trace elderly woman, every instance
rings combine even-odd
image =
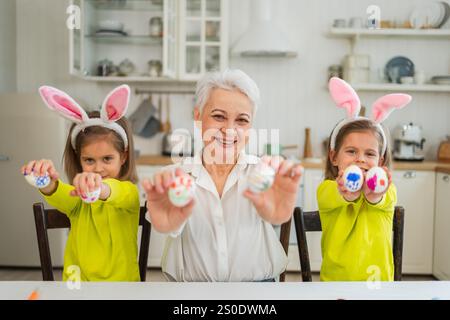
[[[272,281],[284,271],[287,265],[287,258],[272,225],[282,224],[290,219],[295,205],[297,192],[302,170],[301,166],[292,163],[279,157],[267,157],[259,158],[245,153],[245,147],[248,142],[248,133],[253,123],[259,97],[259,90],[253,80],[240,70],[229,70],[222,72],[208,74],[198,82],[194,115],[197,124],[201,124],[203,147],[201,152],[179,164],[169,166],[154,176],[152,182],[144,179],[143,186],[147,196],[148,217],[154,229],[160,232],[169,234],[162,260],[162,270],[169,280],[180,281]],[[194,199],[184,207],[175,207],[168,198],[168,189],[174,176],[191,175],[195,184]],[[261,193],[254,193],[246,188],[246,178],[250,172],[262,160],[275,169],[275,179],[271,188]]]

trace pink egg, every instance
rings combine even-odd
[[[367,187],[371,190],[376,193],[380,193],[385,191],[388,186],[388,179],[385,170],[380,167],[373,167],[367,172],[366,177],[366,181]]]

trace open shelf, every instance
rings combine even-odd
[[[86,35],[85,37],[93,41],[101,43],[120,44],[138,44],[149,45],[162,46],[162,37],[152,37],[148,35],[137,35],[119,36],[121,35],[116,36],[90,35]]]
[[[81,78],[88,81],[105,82],[120,82],[124,83],[133,82],[151,82],[162,83],[160,82],[169,83],[176,83],[183,82],[190,83],[196,81],[186,81],[164,77],[137,76],[84,76]]]
[[[352,28],[331,28],[330,35],[335,36],[346,38],[355,38],[363,36],[372,37],[405,37],[428,38],[446,38],[450,40],[450,29],[402,29],[398,28],[394,29],[370,29],[364,28],[360,29]]]
[[[412,84],[405,84],[383,83],[351,83],[352,87],[356,90],[367,91],[391,91],[400,92],[409,91],[432,92],[450,92],[450,85],[446,85],[426,84],[422,85]]]
[[[95,8],[99,10],[118,10],[139,11],[163,11],[163,4],[162,0],[88,0],[93,6]]]

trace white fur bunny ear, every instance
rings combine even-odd
[[[404,107],[409,104],[412,99],[410,95],[398,93],[390,94],[383,96],[375,101],[372,107],[372,117],[371,117],[374,122],[379,123],[383,122],[390,114],[394,109],[400,109]]]
[[[81,123],[87,120],[88,117],[85,111],[67,94],[62,91],[52,87],[48,86],[42,86],[39,88],[39,92],[42,98],[45,103],[51,110],[55,111],[60,114],[64,117],[76,123]]]
[[[105,99],[102,106],[101,113],[101,117],[104,121],[109,122],[113,122],[118,120],[123,117],[126,113],[128,106],[130,98],[130,87],[127,85],[121,85],[110,92]]]
[[[329,90],[332,97],[338,107],[346,109],[347,113],[347,117],[351,119],[357,117],[359,113],[361,106],[360,99],[355,91],[348,83],[341,79],[336,77],[332,77],[329,82]]]

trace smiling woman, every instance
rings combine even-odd
[[[165,168],[154,176],[152,181],[144,180],[143,185],[147,195],[148,217],[156,231],[170,234],[162,261],[162,269],[169,280],[182,281],[262,281],[276,278],[286,269],[287,257],[271,224],[281,224],[290,219],[295,204],[302,168],[278,157],[266,157],[260,158],[244,153],[259,100],[259,89],[253,80],[241,70],[225,70],[227,71],[207,74],[197,85],[196,102],[194,113],[196,125],[202,132],[203,149],[192,158],[186,159],[181,163]],[[175,177],[189,176],[196,186],[191,201],[183,207],[173,205],[167,195]],[[247,180],[249,176],[260,163],[272,166],[275,176],[272,186],[265,190],[249,191]]]

